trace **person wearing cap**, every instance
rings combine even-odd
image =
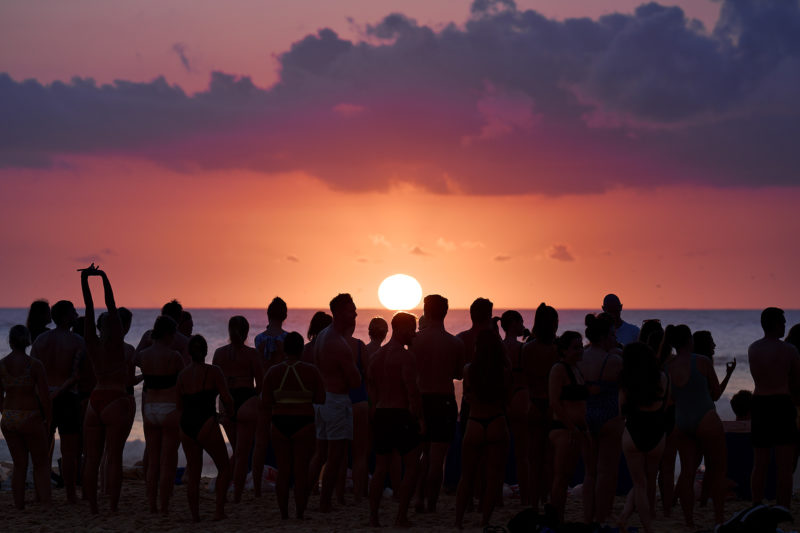
[[[632,324],[626,322],[621,318],[622,304],[619,298],[616,294],[610,293],[605,296],[603,300],[602,310],[610,315],[612,318],[618,343],[622,346],[638,340],[640,328]]]

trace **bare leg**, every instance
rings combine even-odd
[[[159,474],[159,500],[161,515],[167,516],[169,509],[169,503],[174,485],[177,464],[178,450],[180,443],[180,437],[178,423],[179,418],[178,411],[176,410],[168,415],[162,427],[161,433],[162,437],[161,448]],[[154,456],[153,461],[158,460]]]
[[[333,493],[341,465],[345,458],[347,440],[332,440],[328,442],[328,459],[322,481],[322,488],[320,498],[320,511],[325,513],[330,512]]]
[[[291,439],[282,434],[273,424],[272,426],[271,437],[275,453],[277,465],[276,495],[282,521],[289,518],[288,504],[289,494],[289,486],[292,464],[293,464]]]
[[[436,442],[430,444],[430,463],[428,473],[428,479],[425,488],[428,501],[428,512],[436,512],[437,504],[443,480],[444,468],[444,462],[449,449],[449,443],[444,443]]]
[[[269,444],[269,429],[266,424],[263,415],[259,414],[255,435],[255,440],[252,465],[252,472],[254,487],[254,492],[256,497],[260,497],[262,489],[261,485],[262,481],[266,451]]]
[[[369,435],[369,429],[368,402],[364,401],[353,405],[354,436],[352,443],[353,465],[352,471],[354,499],[356,503],[360,503],[362,497],[366,496],[368,476]]]
[[[370,485],[368,493],[370,513],[369,523],[371,527],[380,527],[379,516],[379,508],[391,456],[390,454],[379,454],[376,458],[376,465]]]
[[[184,476],[184,482],[186,486],[187,499],[191,515],[194,522],[200,522],[199,507],[199,484],[202,467],[202,457],[203,451],[201,446],[194,440],[182,433],[182,442],[184,451],[186,455],[187,464]]]
[[[474,486],[478,467],[479,447],[483,442],[485,438],[483,431],[477,423],[468,420],[462,443],[462,453],[461,478],[458,485],[456,501],[456,517],[455,526],[459,529],[463,529],[463,517],[466,511],[468,504],[472,499],[474,491]]]
[[[777,473],[777,487],[776,494],[777,504],[786,507],[787,509],[791,507],[792,488],[792,476],[794,471],[793,467],[796,450],[796,445],[790,445],[777,446],[775,449]]]
[[[247,400],[238,410],[235,428],[236,440],[231,442],[234,447],[234,502],[240,502],[245,483],[247,472],[248,462],[253,445],[258,421],[258,399],[255,397]],[[254,485],[255,483],[255,472],[254,474]]]
[[[492,422],[486,432],[488,441],[485,448],[487,463],[486,478],[487,482],[484,500],[485,500],[481,526],[487,527],[497,500],[497,495],[501,494],[509,445],[509,435],[505,419],[501,417]]]
[[[553,483],[550,496],[550,500],[558,514],[559,523],[563,522],[568,483],[570,478],[574,472],[580,453],[580,446],[579,437],[570,437],[570,431],[566,429],[558,429],[550,431],[550,439],[553,443],[554,455],[554,468]]]
[[[223,438],[219,426],[215,417],[211,417],[204,425],[198,436],[199,442],[203,449],[207,451],[211,458],[214,462],[218,472],[215,487],[215,507],[214,520],[220,520],[226,518],[224,509],[226,501],[228,488],[230,484],[232,472],[226,444]],[[202,467],[202,455],[200,455],[201,465]]]
[[[616,494],[617,481],[619,468],[619,462],[622,452],[621,443],[625,420],[621,417],[617,417],[604,424],[599,433],[597,446],[596,483],[594,502],[595,506],[595,513],[590,522],[605,523],[612,511],[614,498]]]
[[[408,518],[408,510],[417,479],[419,463],[420,448],[416,447],[404,455],[403,458],[406,469],[404,478],[400,488],[398,511],[395,521],[395,526],[404,527],[409,527],[410,525]]]
[[[697,450],[697,444],[694,439],[684,434],[680,434],[678,442],[678,449],[682,466],[676,488],[676,493],[680,499],[686,525],[690,528],[694,526],[693,518],[694,492],[693,484],[695,475],[695,470],[691,467],[696,464]]]
[[[309,466],[309,493],[318,491],[320,474],[322,470],[322,466],[327,462],[328,452],[328,440],[316,440],[315,452],[313,457]]]
[[[25,487],[28,465],[28,450],[25,444],[25,440],[24,436],[16,431],[7,431],[4,426],[2,431],[8,446],[14,466],[12,477],[12,490],[14,503],[17,509],[24,510],[25,502]]]
[[[149,511],[151,513],[158,513],[157,503],[158,485],[159,476],[162,441],[162,434],[161,427],[150,423],[145,420],[144,423],[147,463],[146,472],[146,489]]]
[[[307,505],[309,496],[308,483],[308,474],[309,462],[314,452],[315,444],[315,429],[313,424],[309,424],[308,426],[300,430],[294,435],[293,440],[294,471],[295,483],[294,491],[295,497],[297,518],[302,519]]]
[[[62,457],[62,467],[63,479],[68,502],[73,503],[77,502],[76,493],[76,478],[78,466],[79,444],[79,433],[74,434],[60,434],[60,446]]]

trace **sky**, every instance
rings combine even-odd
[[[541,300],[560,308],[597,308],[606,292],[617,292],[627,308],[800,308],[800,284],[795,281],[800,192],[800,102],[800,3],[795,0],[693,0],[656,3],[560,1],[297,1],[47,2],[9,0],[0,7],[0,231],[0,306],[26,306],[35,298],[80,300],[78,269],[93,261],[108,271],[120,305],[153,308],[174,297],[189,307],[261,307],[279,294],[293,307],[322,308],[336,292],[352,292],[359,307],[378,307],[377,287],[390,274],[405,273],[418,278],[425,292],[448,295],[452,307],[467,307],[476,296],[490,297],[499,308],[534,308]]]

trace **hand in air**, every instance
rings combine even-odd
[[[80,269],[76,269],[84,275],[88,276],[97,275],[102,275],[103,271],[97,266],[92,262],[88,267]]]
[[[728,375],[732,374],[735,369],[737,364],[735,356],[732,362],[730,362],[726,363],[726,371]]]

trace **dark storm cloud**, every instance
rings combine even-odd
[[[39,167],[56,164],[61,156],[118,154],[145,158],[180,170],[245,168],[265,172],[302,171],[318,177],[337,190],[383,190],[400,181],[412,182],[435,191],[487,194],[534,192],[549,194],[597,192],[616,186],[644,186],[668,183],[697,183],[724,186],[794,185],[798,184],[800,119],[800,3],[795,0],[726,0],[715,29],[687,19],[680,8],[645,3],[632,14],[554,21],[530,10],[520,11],[511,0],[475,0],[465,25],[432,29],[398,13],[363,28],[364,42],[350,42],[326,28],[304,38],[279,57],[280,79],[271,89],[257,88],[250,79],[214,72],[207,90],[191,96],[160,78],[148,83],[120,81],[104,86],[82,78],[45,85],[34,80],[18,81],[0,74],[0,167]]]

